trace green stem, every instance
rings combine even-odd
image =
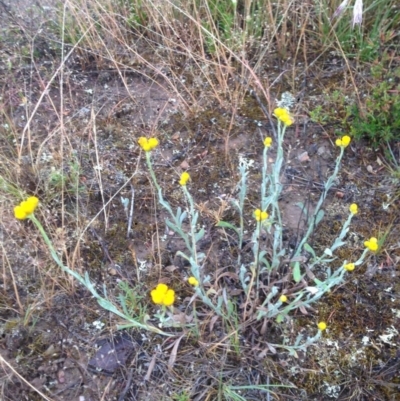
[[[341,147],[340,155],[337,157],[335,169],[333,173],[329,178],[326,183],[323,191],[318,202],[306,233],[302,239],[294,255],[292,256],[298,256],[302,251],[303,246],[307,241],[312,232],[314,231],[316,218],[320,209],[325,200],[328,193],[331,188],[338,173],[340,164],[344,153],[344,147]]]

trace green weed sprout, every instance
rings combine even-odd
[[[47,246],[53,259],[62,270],[74,278],[89,290],[102,308],[118,316],[128,323],[117,327],[120,329],[133,327],[138,329],[142,329],[163,335],[170,335],[155,327],[145,321],[141,322],[131,316],[126,306],[124,297],[120,297],[122,307],[121,311],[107,296],[106,288],[104,286],[104,296],[99,294],[91,281],[87,272],[82,276],[75,271],[64,265],[58,255],[51,241],[39,220],[35,217],[34,212],[39,204],[39,198],[33,196],[29,197],[14,208],[14,217],[20,220],[30,219],[39,231]]]

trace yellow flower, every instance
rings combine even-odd
[[[14,212],[15,218],[22,220],[25,219],[34,212],[37,206],[38,206],[39,200],[37,197],[31,196],[33,197],[30,197],[26,200],[21,202],[18,206],[14,207]]]
[[[318,325],[317,324],[319,330],[323,331],[327,328],[327,324],[324,322],[319,322]]]
[[[351,141],[351,137],[346,135],[341,138],[336,139],[335,144],[340,147],[346,148],[350,143]]]
[[[272,139],[271,137],[267,137],[263,140],[265,141],[263,142],[266,148],[267,148],[271,147],[272,143]]]
[[[195,287],[199,285],[199,281],[194,277],[192,276],[188,278],[188,281],[190,285],[195,286]]]
[[[156,147],[158,146],[159,142],[157,138],[150,138],[148,139],[144,137],[140,137],[138,140],[138,142],[140,146],[144,151],[148,152],[152,150]]]
[[[175,298],[175,294],[174,290],[168,288],[167,284],[159,283],[156,288],[151,291],[151,297],[154,304],[164,305],[167,306],[171,306],[174,302]]]
[[[344,269],[348,271],[353,271],[355,268],[355,264],[353,263],[349,263],[344,265]]]
[[[277,108],[274,110],[274,114],[284,125],[288,126],[292,125],[294,121],[288,110],[284,108]]]
[[[151,291],[151,293],[152,301],[156,304],[162,304],[163,302],[163,300],[168,289],[168,286],[165,284],[158,284],[156,288]]]
[[[357,214],[358,212],[358,205],[354,203],[350,205],[349,209],[352,214]]]
[[[164,297],[163,301],[163,305],[168,306],[169,306],[173,305],[175,298],[175,293],[173,289],[168,289]]]
[[[377,238],[373,237],[370,238],[370,239],[364,242],[365,247],[367,247],[370,251],[375,252],[378,250],[379,246]]]
[[[282,303],[288,302],[287,301],[288,299],[286,295],[281,295],[279,299]]]
[[[254,212],[254,216],[255,218],[258,222],[266,220],[268,217],[268,213],[265,211],[261,211],[260,209],[256,209]]]
[[[190,178],[190,176],[188,172],[183,172],[181,175],[179,183],[182,186],[186,186],[187,183]]]

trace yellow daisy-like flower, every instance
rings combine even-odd
[[[327,328],[327,324],[324,322],[319,322],[318,325],[317,324],[319,330],[323,331]]]
[[[279,299],[282,303],[284,303],[288,301],[288,299],[286,295],[281,295]]]
[[[255,218],[258,222],[266,220],[268,217],[268,213],[265,211],[261,211],[260,209],[256,209],[254,212],[254,216]]]
[[[358,205],[354,203],[350,205],[349,209],[352,214],[357,214],[358,212]]]
[[[151,138],[147,139],[146,137],[140,137],[138,140],[138,142],[140,146],[144,151],[148,152],[152,150],[156,147],[158,146],[159,142],[157,138]]]
[[[188,283],[193,286],[195,287],[199,285],[199,281],[194,277],[192,276],[188,278]]]
[[[190,176],[188,172],[183,172],[181,175],[179,183],[182,186],[186,186],[187,183],[190,178]]]
[[[272,146],[272,138],[270,137],[266,137],[263,142],[265,147],[268,148]]]
[[[355,268],[355,264],[353,263],[349,263],[344,265],[344,269],[348,271],[353,271]]]
[[[283,108],[277,108],[274,110],[274,114],[280,122],[281,121],[285,126],[289,126],[293,124],[294,120],[287,109]]]
[[[22,220],[25,219],[34,212],[39,203],[39,199],[36,197],[32,196],[32,197],[27,198],[27,200],[23,201],[18,205],[14,208],[14,214],[15,218]]]
[[[158,284],[156,288],[151,291],[151,297],[154,304],[169,306],[171,306],[174,302],[175,298],[175,294],[174,290],[169,288],[166,284],[162,283]]]
[[[337,146],[345,148],[349,145],[351,141],[351,137],[346,135],[341,138],[336,139],[335,143],[336,145]]]
[[[379,246],[377,238],[373,237],[370,238],[370,239],[364,242],[365,247],[367,247],[370,251],[375,252],[378,250]]]

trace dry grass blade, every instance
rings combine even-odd
[[[171,371],[173,369],[178,353],[179,346],[181,341],[185,336],[186,335],[182,335],[174,341],[173,345],[168,362],[168,367]]]

